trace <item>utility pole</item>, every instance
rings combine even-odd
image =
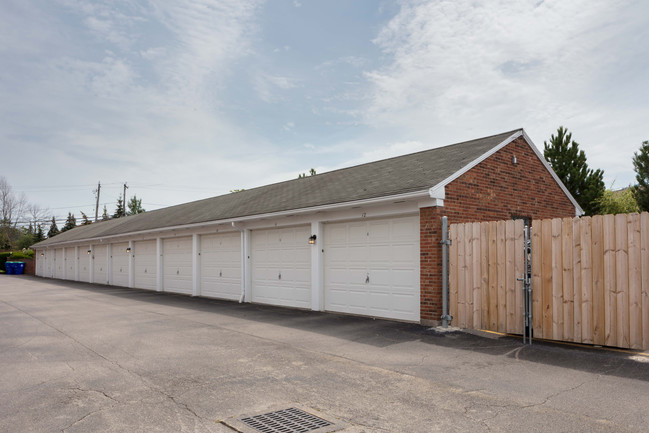
[[[127,211],[126,210],[127,205],[126,194],[126,190],[128,187],[126,181],[123,186],[123,212],[124,212],[123,216],[126,216]]]
[[[98,184],[98,186],[96,191],[96,201],[95,220],[93,221],[97,222],[98,220],[98,211],[100,195],[100,190],[101,186],[99,181]]]

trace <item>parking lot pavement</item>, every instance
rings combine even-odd
[[[220,432],[247,431],[238,420],[242,416],[296,407],[329,421],[345,433],[499,431],[626,432],[649,431],[649,359],[648,355],[545,343],[523,346],[518,338],[457,332],[444,333],[413,324],[187,297],[138,290],[50,280],[26,276],[0,276],[0,432]]]

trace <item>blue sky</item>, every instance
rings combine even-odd
[[[297,177],[312,167],[321,172],[524,127],[539,148],[561,124],[568,128],[586,153],[591,167],[604,169],[607,186],[622,187],[633,181],[632,155],[649,136],[649,3],[641,1],[453,1],[161,0],[157,1],[7,0],[0,3],[0,105],[1,175],[30,200],[63,219],[68,212],[94,214],[93,188],[102,181],[101,203],[112,213],[124,181],[148,210]]]

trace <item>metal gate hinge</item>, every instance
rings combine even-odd
[[[449,238],[449,240],[444,240],[440,241],[440,244],[447,245],[451,246],[452,242]]]

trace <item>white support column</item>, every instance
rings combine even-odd
[[[129,288],[133,288],[135,284],[134,281],[134,259],[135,255],[134,246],[134,242],[130,239],[128,243],[128,249],[129,247],[130,251],[128,259],[128,286]]]
[[[245,228],[242,233],[242,283],[245,296],[245,302],[252,302],[252,289],[251,284],[252,280],[251,263],[251,230]]]
[[[89,259],[89,283],[94,283],[94,250],[92,245],[90,245],[89,248],[90,254],[88,255]]]
[[[114,282],[113,283],[112,272],[112,244],[108,243],[106,246],[107,252],[107,261],[106,266],[107,274],[106,278],[107,282],[108,285],[112,285]]]
[[[311,223],[311,233],[316,236],[315,244],[311,246],[311,273],[312,292],[311,296],[312,302],[312,310],[316,311],[320,311],[324,310],[324,282],[323,259],[323,226],[322,222],[316,221]]]
[[[64,246],[62,250],[63,272],[63,279],[67,279],[67,262],[66,249]]]
[[[75,246],[74,257],[74,267],[75,271],[74,278],[75,281],[79,281],[79,246]]]
[[[157,263],[157,267],[156,290],[161,293],[164,289],[163,278],[163,262],[164,264],[163,255],[163,242],[162,238],[157,238],[156,241]]]
[[[201,296],[200,273],[200,238],[198,234],[193,234],[192,237],[192,296]]]

